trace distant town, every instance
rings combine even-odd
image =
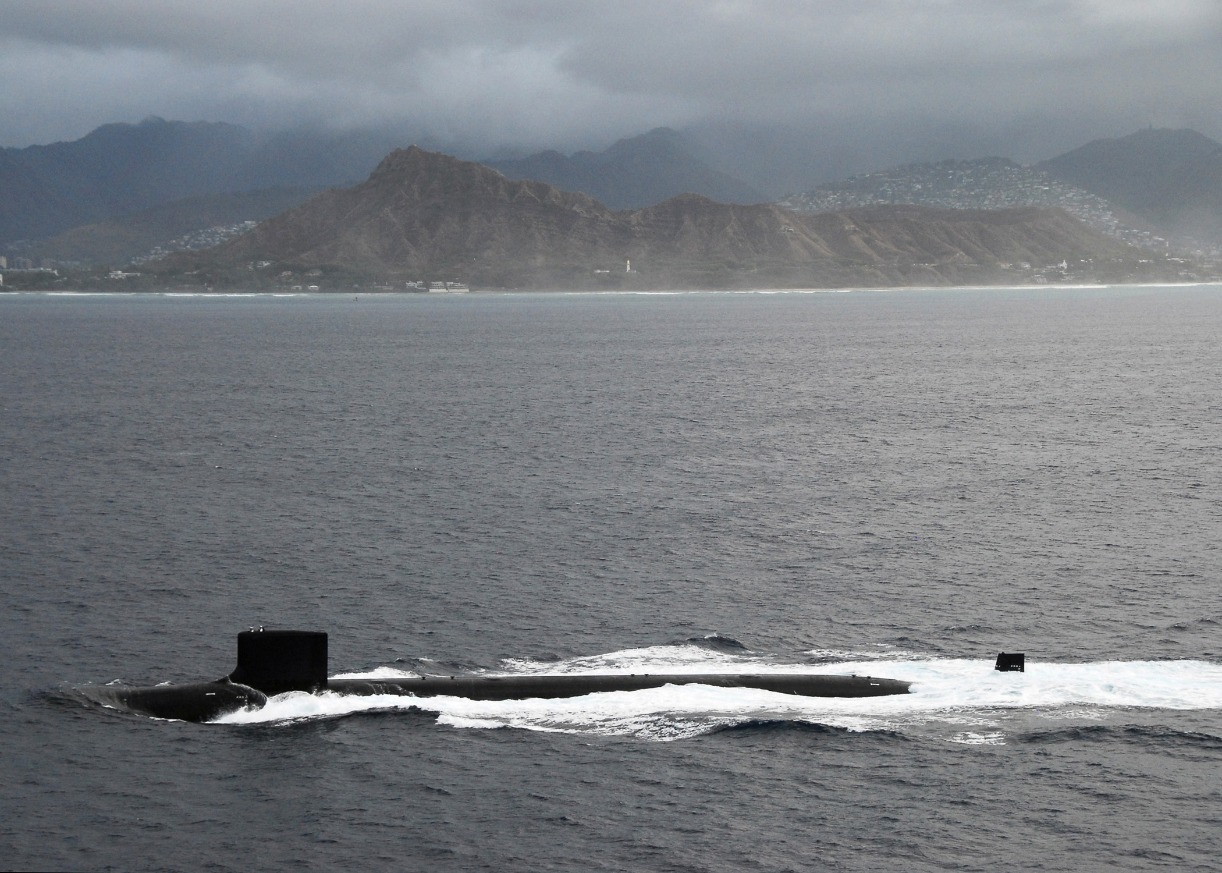
[[[146,254],[132,259],[132,265],[138,265],[161,259],[175,252],[200,250],[216,246],[253,229],[258,222],[251,220],[245,220],[234,224],[214,226],[183,235],[153,249]]]
[[[1168,240],[1150,231],[1127,225],[1118,217],[1112,204],[1100,197],[1055,178],[1046,172],[1002,158],[986,158],[977,160],[950,160],[934,163],[914,164],[854,177],[780,200],[780,205],[798,212],[821,213],[879,204],[913,204],[952,209],[999,209],[1030,206],[1062,208],[1095,229],[1121,241],[1157,252],[1169,252],[1173,246]],[[1181,254],[1218,258],[1222,252],[1217,242],[1193,241],[1195,245],[1190,248],[1181,244]]]

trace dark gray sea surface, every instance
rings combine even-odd
[[[0,867],[93,870],[935,871],[1222,870],[1222,286],[642,295],[154,296],[0,294]],[[286,695],[207,725],[160,721],[93,705],[79,689],[117,681],[144,685],[218,678],[233,669],[236,633],[252,625],[329,631],[331,673],[855,671],[913,681],[911,696],[829,701],[697,685],[542,702]],[[1000,650],[1027,652],[1027,673],[992,671]]]

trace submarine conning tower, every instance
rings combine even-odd
[[[230,681],[254,688],[269,696],[294,691],[316,692],[328,688],[328,636],[326,632],[286,630],[260,630],[242,631],[238,636],[237,668],[227,677]]]

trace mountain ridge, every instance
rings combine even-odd
[[[1222,234],[1222,144],[1190,129],[1148,128],[1120,138],[1095,140],[1059,156],[1036,165],[1038,169],[1108,200],[1147,221],[1165,235],[1218,245],[1217,240]]]
[[[172,256],[161,269],[213,276],[262,264],[279,271],[337,271],[402,280],[446,278],[495,287],[585,288],[612,281],[636,287],[750,287],[939,284],[1003,279],[1014,262],[1045,264],[1068,260],[1123,259],[1135,251],[1097,233],[1062,211],[1031,208],[997,211],[944,210],[917,206],[872,207],[805,217],[771,204],[723,204],[696,194],[683,194],[640,210],[613,210],[586,194],[561,190],[542,182],[510,179],[494,169],[414,147],[390,153],[364,182],[352,188],[329,191],[210,251]],[[636,269],[631,275],[623,267],[629,260]]]
[[[390,147],[374,136],[298,132],[262,138],[243,127],[221,122],[167,121],[152,115],[138,124],[114,123],[101,126],[78,140],[17,148],[0,149],[0,189],[7,195],[0,199],[0,249],[15,242],[45,239],[75,227],[117,218],[187,198],[289,187],[320,187],[350,183],[365,176]]]
[[[167,121],[152,116],[137,124],[105,124],[78,141],[0,151],[0,254],[53,267],[66,262],[119,263],[134,256],[138,242],[172,248],[197,208],[196,231],[218,224],[219,211],[205,199],[224,194],[235,204],[247,192],[272,188],[345,186],[369,174],[390,149],[379,146],[391,136],[298,132],[266,136],[224,123]],[[1059,198],[1007,199],[1005,181],[977,179],[978,191],[962,188],[951,198],[908,198],[926,205],[971,208],[1032,205],[1061,206],[1101,230],[1126,241],[1149,246],[1170,245],[1200,253],[1217,254],[1222,230],[1222,146],[1197,132],[1150,130],[1113,140],[1099,140],[1033,168],[1000,158],[927,164],[925,174],[944,165],[962,167],[994,162],[997,174],[1040,176]],[[763,202],[734,178],[717,172],[701,156],[700,143],[685,134],[663,128],[622,139],[601,152],[541,152],[501,173],[515,179],[532,159],[543,168],[532,175],[561,180],[560,190],[583,190],[608,208],[644,208],[685,192],[701,193],[723,203]],[[784,207],[824,211],[906,199],[895,195],[862,197],[859,190],[838,202],[783,200]],[[822,186],[820,197],[849,190],[874,177],[897,176],[892,170]],[[149,211],[161,208],[174,217],[159,238]],[[250,195],[251,213],[243,219],[261,219],[269,213]],[[719,197],[726,184],[735,190]],[[599,196],[607,188],[614,197]]]
[[[741,180],[713,168],[694,154],[693,148],[680,133],[669,128],[655,128],[647,133],[618,140],[602,152],[582,151],[567,156],[551,149],[517,160],[489,160],[481,162],[512,178],[543,181],[563,189],[586,192],[613,209],[642,208],[683,193],[699,193],[721,202],[736,203],[760,203],[770,199]]]

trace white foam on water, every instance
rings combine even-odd
[[[368,671],[337,674],[330,678],[341,679],[393,679],[412,678],[422,675],[418,672],[385,666]]]
[[[963,732],[953,735],[950,739],[951,742],[967,745],[1004,745],[1004,734],[999,731],[992,731],[983,733]]]
[[[816,666],[777,661],[775,655],[745,650],[722,650],[688,644],[644,647],[554,661],[542,661],[530,659],[507,659],[504,663],[507,672],[515,673],[555,675],[659,673],[715,673],[732,672],[777,673],[811,672],[820,674],[829,672],[845,673],[844,664],[857,661],[896,660],[907,654],[890,649],[871,652],[852,652],[837,650],[813,650],[803,654],[831,664],[830,672],[826,664]]]
[[[1222,709],[1222,665],[1203,661],[1115,661],[1088,663],[1028,663],[1026,672],[995,672],[991,660],[953,659],[931,660],[853,661],[809,667],[757,663],[754,658],[687,647],[655,647],[549,664],[517,660],[515,673],[637,672],[770,672],[875,675],[912,682],[912,694],[867,698],[814,698],[746,688],[723,688],[694,684],[627,692],[616,691],[559,699],[480,701],[444,696],[424,698],[396,695],[361,697],[296,692],[272,697],[261,710],[235,712],[217,720],[224,724],[285,723],[373,711],[418,710],[437,714],[438,723],[464,729],[512,728],[639,737],[654,740],[682,739],[727,726],[765,721],[820,724],[852,731],[926,731],[939,728],[950,742],[993,746],[1003,742],[1006,719],[1021,713],[1059,721],[1097,721],[1103,712],[1120,709],[1181,710]],[[416,674],[386,668],[347,677],[389,678]]]
[[[786,672],[785,665],[767,662],[764,655],[753,656],[749,653],[711,650],[696,645],[644,647],[550,662],[527,659],[508,659],[504,662],[508,672],[519,674],[545,675],[626,674],[650,672],[659,673],[705,673],[758,671],[765,672],[768,668]]]

